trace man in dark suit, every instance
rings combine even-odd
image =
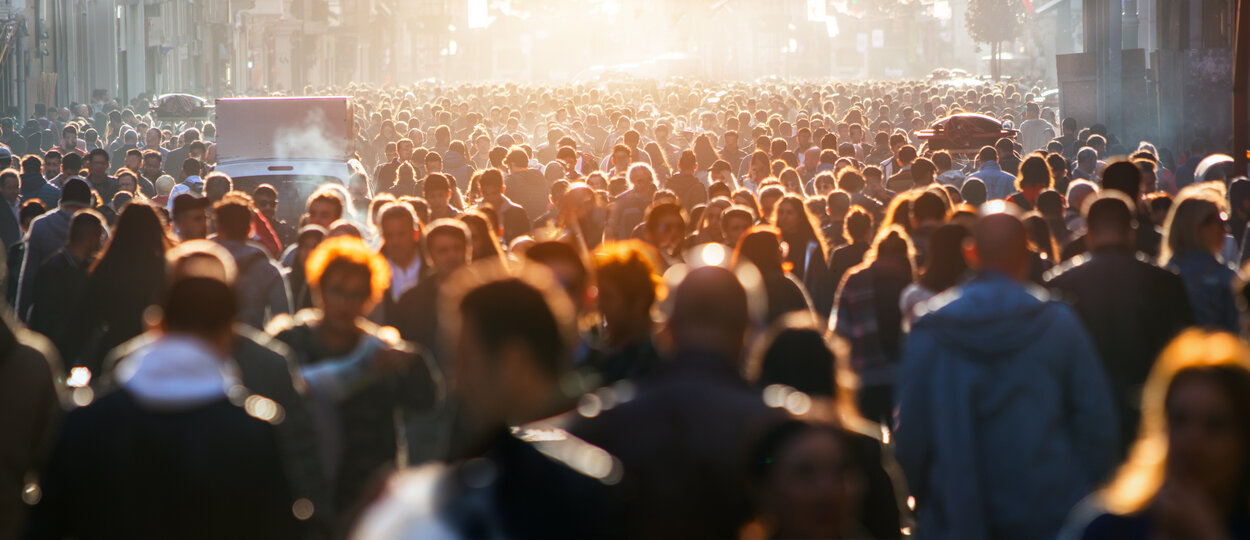
[[[6,250],[21,240],[22,234],[19,218],[21,187],[20,175],[14,169],[9,169],[0,174],[0,195],[3,199],[5,208],[0,209],[0,237],[3,241]]]

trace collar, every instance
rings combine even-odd
[[[199,338],[184,334],[165,334],[122,359],[115,367],[116,379],[119,385],[133,395],[139,403],[147,407],[164,410],[185,410],[205,405],[227,396],[229,389],[240,384],[237,367]]]

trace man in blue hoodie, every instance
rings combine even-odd
[[[973,264],[979,274],[966,285],[936,297],[918,308],[923,315],[915,322],[904,346],[899,380],[896,440],[897,457],[916,499],[917,537],[972,540],[1001,538],[1042,539],[1054,537],[1070,509],[1111,471],[1116,462],[1118,430],[1110,389],[1095,350],[1079,319],[1067,305],[1050,301],[1043,290],[1024,284],[1030,261],[1025,229],[1008,205],[990,203],[998,212],[985,215],[976,226]]]

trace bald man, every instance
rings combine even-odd
[[[921,306],[922,317],[915,322],[905,342],[897,391],[896,455],[916,499],[917,528],[932,538],[988,539],[993,538],[1044,539],[1054,537],[1070,509],[1104,479],[1116,464],[1118,427],[1108,384],[1095,350],[1079,319],[1067,305],[1049,300],[1044,290],[1025,284],[1030,259],[1025,228],[1008,203],[990,203],[1001,211],[981,217],[974,230],[975,248],[969,260],[978,273],[970,282]]]

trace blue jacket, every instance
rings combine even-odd
[[[1178,273],[1184,283],[1194,315],[1195,323],[1202,326],[1213,327],[1236,333],[1240,331],[1239,312],[1233,294],[1233,283],[1237,273],[1208,253],[1197,251],[1190,251],[1182,255],[1175,256],[1168,262],[1168,268]]]
[[[1005,199],[1015,191],[1015,177],[1002,170],[997,161],[984,162],[977,171],[969,176],[969,178],[978,178],[985,184],[987,192],[987,200],[994,200]]]
[[[1069,306],[1049,300],[1044,291],[995,274],[983,274],[958,289],[941,294],[916,308],[921,313],[904,345],[897,394],[896,452],[917,503],[917,538],[975,540],[1001,538],[1046,540],[1058,531],[1070,509],[1111,471],[1116,461],[1118,430],[1109,386],[1088,335]]]

